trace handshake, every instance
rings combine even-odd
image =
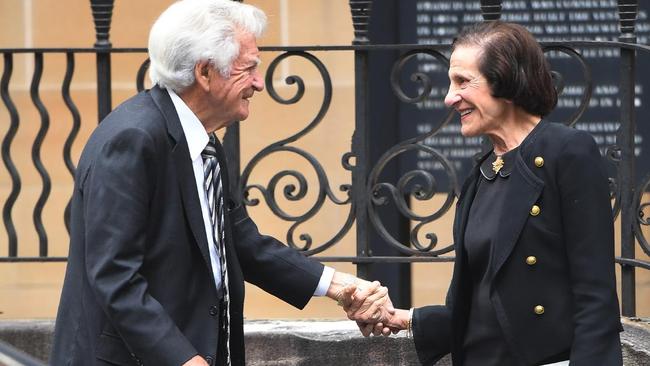
[[[397,333],[402,330],[406,330],[411,333],[411,315],[409,310],[399,309],[394,308],[388,294],[388,289],[382,286],[378,281],[370,282],[362,280],[353,276],[337,272],[328,291],[327,296],[335,300],[344,310],[350,320],[356,321],[361,333],[366,337],[372,334],[376,336],[381,335],[387,336]]]

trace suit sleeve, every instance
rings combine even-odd
[[[413,310],[412,328],[413,338],[417,355],[421,364],[426,366],[433,365],[439,360],[447,354],[451,352],[452,334],[452,328],[451,311],[453,304],[453,292],[457,290],[458,278],[455,270],[454,275],[447,293],[445,305],[436,305],[417,308]]]
[[[570,281],[574,299],[574,338],[571,350],[571,365],[622,365],[619,335],[620,322],[615,280],[614,247],[614,236],[608,185],[603,163],[596,144],[590,134],[577,130],[566,143],[558,163],[558,176],[562,213],[563,231],[569,264]]]
[[[299,252],[283,244],[272,237],[260,234],[258,228],[246,213],[243,207],[239,206],[233,210],[232,216],[233,226],[233,234],[238,258],[241,265],[245,280],[257,286],[297,308],[303,309],[313,295],[323,272],[324,266],[316,260],[306,257]]]
[[[449,307],[440,305],[435,305],[414,309],[412,323],[413,338],[418,358],[423,365],[433,365],[440,359],[451,351],[451,312]]]
[[[156,185],[154,172],[156,161],[153,140],[144,131],[133,128],[118,133],[100,148],[83,186],[86,246],[85,261],[88,279],[97,300],[113,326],[118,332],[131,352],[147,365],[181,365],[197,353],[158,301],[149,294],[147,281],[140,273],[147,247],[146,237],[149,217],[150,200]]]

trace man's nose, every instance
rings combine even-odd
[[[252,85],[255,91],[260,92],[264,89],[264,81],[259,72],[260,71],[255,71],[254,75],[253,76],[253,80]]]
[[[450,87],[448,92],[444,100],[444,102],[447,107],[451,107],[458,103],[461,99],[461,97],[458,93],[457,91]]]

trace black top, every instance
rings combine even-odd
[[[490,267],[495,247],[499,244],[494,241],[503,211],[508,209],[507,187],[509,183],[508,178],[512,170],[517,152],[517,148],[508,152],[502,156],[503,164],[498,173],[493,170],[493,164],[498,157],[493,153],[480,165],[481,175],[478,181],[476,194],[471,205],[465,237],[464,248],[466,252],[472,287],[472,296],[468,323],[463,344],[464,364],[470,366],[476,365],[489,366],[504,366],[517,364],[511,355],[496,317],[489,295],[492,272]]]

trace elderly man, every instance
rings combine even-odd
[[[133,97],[115,109],[92,134],[83,152],[76,172],[71,221],[71,240],[68,265],[56,325],[53,349],[50,361],[52,365],[244,365],[243,307],[245,279],[298,308],[303,308],[312,296],[325,295],[346,302],[346,310],[354,300],[354,318],[369,321],[384,319],[392,310],[386,289],[338,272],[300,254],[270,237],[261,235],[245,211],[230,195],[224,152],[213,132],[249,116],[249,98],[264,88],[258,69],[259,57],[256,41],[265,27],[266,19],[262,11],[251,6],[228,0],[185,0],[172,4],[152,26],[149,40],[150,72],[154,87]]]

